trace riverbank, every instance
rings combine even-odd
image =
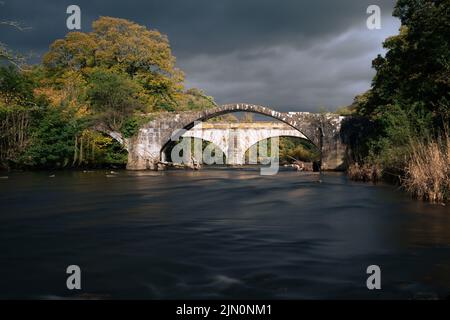
[[[351,180],[369,182],[375,183],[382,180],[401,185],[407,191],[416,199],[427,201],[434,203],[447,204],[450,200],[450,138],[448,134],[429,140],[417,140],[409,144],[409,151],[404,158],[400,167],[390,170],[377,163],[366,163],[362,164],[356,163],[351,164],[347,170],[347,174]],[[390,171],[395,171],[397,174],[389,174]]]
[[[405,177],[402,183],[406,189],[418,199],[425,200],[435,203],[442,203],[450,201],[450,138],[448,135],[444,138],[440,137],[433,141],[427,143],[419,142],[413,145],[411,155],[405,169]]]

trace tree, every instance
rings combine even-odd
[[[86,67],[95,67],[95,53],[97,45],[94,38],[91,34],[79,32],[71,32],[67,34],[65,39],[58,39],[51,44],[49,52],[44,55],[43,62],[45,67],[54,72],[63,73],[70,70],[75,71],[83,71]]]
[[[9,168],[12,163],[16,162],[19,156],[29,144],[31,117],[39,101],[35,98],[33,93],[34,85],[28,74],[20,73],[16,67],[10,66],[8,67],[0,67],[0,167],[4,167]]]
[[[386,57],[378,56],[373,62],[376,73],[368,103],[364,112],[371,115],[390,105],[398,105],[413,117],[426,118],[430,112],[435,122],[449,121],[450,83],[450,3],[446,0],[399,0],[393,14],[401,20],[402,24],[399,35],[388,38],[384,43],[384,47],[388,49]]]
[[[43,109],[39,114],[35,115],[33,121],[31,138],[33,143],[29,145],[20,157],[21,164],[32,167],[45,168],[60,168],[68,166],[71,164],[75,148],[74,139],[81,130],[82,126],[81,120],[74,115],[74,110],[70,109],[57,108],[50,106]]]
[[[0,68],[0,166],[7,167],[57,168],[75,166],[85,166],[124,165],[128,155],[119,143],[94,131],[94,124],[106,125],[110,130],[119,131],[127,138],[134,136],[143,123],[148,122],[153,117],[150,113],[161,110],[201,110],[215,105],[214,100],[196,89],[183,92],[183,73],[175,67],[175,62],[167,37],[156,31],[123,19],[103,17],[93,23],[92,33],[69,32],[64,39],[58,39],[52,44],[41,65],[25,70],[16,67]],[[0,43],[0,59],[9,57],[10,51]]]
[[[23,64],[23,58],[11,51],[6,44],[0,41],[0,61],[5,60],[13,65],[18,68],[21,69]],[[16,21],[0,21],[0,26],[9,26],[17,29],[20,31],[22,31],[29,28],[25,27]],[[0,6],[4,5],[4,3],[0,1]]]
[[[86,93],[91,105],[93,113],[100,123],[109,126],[110,130],[120,131],[125,122],[135,111],[144,109],[139,99],[139,86],[128,78],[122,75],[102,70],[96,70],[90,74],[88,87]]]
[[[385,57],[379,55],[372,63],[376,71],[371,90],[355,99],[356,107],[358,114],[368,118],[372,123],[373,131],[367,136],[368,154],[372,158],[383,158],[386,166],[398,162],[406,150],[407,142],[415,136],[434,135],[450,122],[450,2],[446,0],[398,0],[393,15],[401,20],[401,26],[399,34],[385,40],[384,46],[387,50]]]
[[[150,30],[145,27],[124,19],[108,17],[102,17],[92,23],[93,31],[89,33],[71,32],[63,39],[56,40],[50,47],[49,51],[44,57],[44,66],[55,76],[70,70],[87,74],[94,68],[98,68],[119,74],[125,74],[131,79],[140,84],[150,103],[154,108],[163,103],[176,104],[175,95],[182,92],[184,76],[182,72],[175,67],[175,58],[172,54],[167,37],[155,30]]]
[[[176,95],[176,105],[166,105],[165,111],[184,110],[202,110],[215,107],[218,105],[215,102],[213,97],[206,95],[202,90],[195,88],[190,88],[185,93]]]
[[[7,67],[0,67],[0,99],[7,105],[13,104],[26,105],[32,103],[34,96],[33,92],[34,84],[28,75],[21,73],[13,66]]]

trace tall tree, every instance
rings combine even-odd
[[[438,122],[449,121],[450,87],[450,0],[398,0],[393,15],[401,20],[402,25],[398,35],[388,38],[384,43],[384,47],[388,50],[385,57],[379,56],[372,62],[376,72],[369,98],[360,108],[361,112],[367,115],[375,115],[388,109],[393,105],[397,105],[413,119],[427,121],[429,116]]]
[[[450,0],[398,0],[393,15],[401,20],[401,26],[399,34],[385,40],[384,46],[387,50],[385,57],[380,55],[372,62],[376,72],[371,89],[356,101],[358,113],[368,118],[372,121],[374,129],[366,139],[368,146],[367,150],[372,156],[400,160],[402,153],[411,138],[427,134],[433,134],[449,124],[450,113]]]
[[[71,32],[63,39],[56,40],[50,47],[49,51],[44,57],[44,65],[49,70],[58,74],[71,70],[88,74],[94,67],[108,70],[112,72],[123,73],[139,83],[145,91],[154,107],[161,103],[173,102],[176,96],[183,88],[184,74],[175,67],[175,58],[172,54],[169,42],[166,36],[155,30],[150,30],[145,27],[124,19],[108,17],[102,17],[92,24],[93,29],[91,33]]]

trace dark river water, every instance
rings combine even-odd
[[[107,176],[106,171],[82,172],[11,173],[0,179],[0,298],[120,298],[165,299],[186,298],[215,299],[219,298],[332,299],[352,298],[377,299],[423,299],[446,298],[450,296],[450,208],[413,201],[406,194],[392,186],[349,182],[343,174],[329,173],[322,175],[291,172],[282,172],[274,176],[260,176],[256,169],[207,169],[202,171],[136,172],[121,171]],[[81,269],[82,291],[69,291],[66,287],[66,267],[77,264]],[[381,269],[381,290],[368,290],[366,285],[368,265],[378,265]]]

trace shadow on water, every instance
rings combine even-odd
[[[282,171],[277,176],[260,176],[256,168],[230,169],[213,168],[200,171],[135,172],[120,171],[112,174],[104,171],[82,172],[61,172],[50,178],[48,173],[16,173],[0,181],[0,238],[1,298],[54,298],[75,296],[66,287],[66,266],[73,264],[81,266],[84,296],[102,298],[290,298],[446,298],[450,293],[450,215],[447,207],[413,201],[404,193],[391,186],[350,182],[340,173],[326,173],[319,179],[320,175]],[[373,264],[380,265],[382,272],[382,290],[370,291],[366,288],[366,267]]]

